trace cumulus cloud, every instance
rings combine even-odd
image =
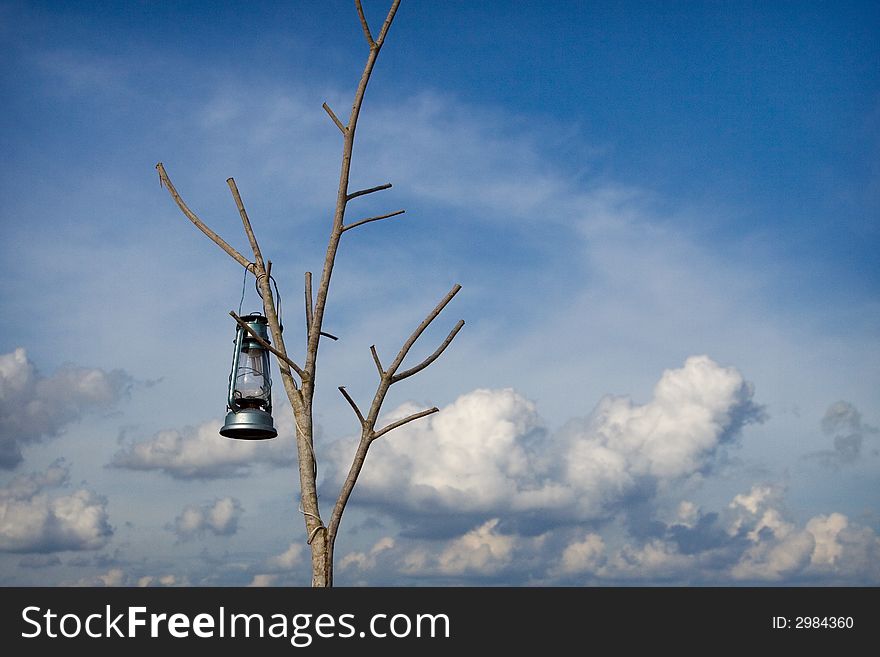
[[[126,393],[131,383],[131,378],[120,370],[105,372],[101,370],[65,365],[50,376],[43,376],[29,359],[24,348],[18,348],[11,352],[0,355],[0,468],[12,469],[22,461],[21,447],[57,435],[69,424],[77,420],[87,411],[110,408]]]
[[[253,574],[251,582],[246,586],[253,587],[263,587],[274,586],[286,583],[291,583],[291,574],[296,571],[310,567],[306,547],[300,542],[292,542],[284,552],[269,557],[260,568],[260,572]]]
[[[67,550],[88,550],[99,549],[106,544],[113,532],[109,523],[105,498],[85,489],[78,489],[66,494],[50,495],[47,490],[62,486],[68,479],[68,468],[59,462],[40,473],[17,477],[0,490],[0,552],[29,552],[48,553]]]
[[[847,516],[837,513],[815,516],[801,526],[786,516],[780,488],[757,484],[749,492],[735,496],[728,509],[727,532],[731,539],[731,545],[742,549],[729,553],[737,556],[727,569],[731,579],[738,582],[823,581],[831,582],[842,581],[854,584],[880,581],[880,539],[871,529],[854,525]]]
[[[296,542],[289,545],[288,549],[283,552],[268,559],[267,564],[270,568],[280,570],[289,570],[294,568],[304,561],[304,549],[302,543]]]
[[[385,543],[378,563],[414,578],[427,578],[449,582],[472,582],[476,580],[495,581],[509,581],[526,578],[529,570],[536,564],[535,557],[542,554],[547,535],[525,536],[503,530],[500,518],[492,518],[449,541],[425,540],[417,541],[415,546]],[[368,559],[366,566],[372,565]],[[546,567],[546,563],[537,565]]]
[[[374,544],[368,552],[352,552],[346,555],[339,561],[339,569],[355,568],[361,570],[372,570],[376,565],[378,556],[396,546],[393,537],[387,536],[382,538]]]
[[[167,574],[158,576],[150,575],[141,576],[137,580],[137,587],[164,587],[189,586],[189,582],[187,578],[181,578],[173,574]]]
[[[369,467],[364,469],[358,483],[358,499],[399,504],[415,510],[455,510],[466,512],[487,510],[507,505],[510,499],[518,496],[521,479],[529,477],[532,466],[526,437],[540,426],[533,404],[510,389],[500,390],[477,390],[463,396],[430,418],[398,430],[374,444]],[[345,443],[341,441],[334,445],[331,458],[342,472],[350,457]],[[390,421],[414,412],[415,408],[407,403],[386,418]]]
[[[261,573],[259,574],[255,574],[247,587],[267,587],[274,586],[280,577],[276,574],[271,574]]]
[[[652,401],[640,405],[625,397],[604,397],[588,417],[572,421],[553,436],[544,430],[533,404],[511,389],[472,391],[422,422],[410,424],[376,443],[358,484],[358,502],[374,504],[398,514],[460,514],[489,517],[505,514],[538,514],[564,521],[611,517],[621,505],[635,497],[647,498],[666,483],[707,472],[724,444],[731,443],[744,423],[761,419],[762,411],[752,400],[752,388],[735,368],[722,367],[706,356],[689,357],[682,368],[665,371],[655,388]],[[348,464],[352,446],[339,441],[333,448],[332,460],[341,473]],[[389,416],[389,421],[412,413],[416,406],[404,405]]]
[[[792,576],[802,571],[810,563],[816,544],[813,534],[785,520],[781,511],[773,505],[781,496],[778,490],[768,486],[755,486],[749,493],[736,495],[730,505],[734,518],[728,530],[731,536],[745,536],[749,542],[738,562],[731,567],[730,573],[734,580],[751,580],[778,581]]]
[[[498,581],[499,576],[516,576],[514,570],[529,560],[536,551],[536,546],[543,542],[543,537],[525,537],[502,530],[500,520],[494,517],[449,540],[382,537],[368,551],[352,551],[339,560],[337,570],[345,576],[345,581],[368,585],[385,574],[390,573],[410,578],[415,581],[470,582],[477,580]]]
[[[595,572],[604,564],[606,547],[604,541],[600,535],[595,533],[587,533],[583,538],[574,540],[563,549],[559,563],[551,569],[551,576],[555,577],[591,573]]]
[[[138,576],[119,567],[114,567],[105,572],[80,578],[71,586],[90,587],[128,587],[135,586],[143,588],[148,587],[160,587],[191,586],[187,577],[182,578],[173,574]]]
[[[833,449],[812,453],[810,457],[817,458],[825,465],[836,467],[855,463],[862,455],[866,440],[877,436],[880,431],[876,428],[864,423],[860,412],[854,405],[845,401],[839,401],[829,406],[821,421],[821,427],[824,434],[833,440]]]
[[[189,427],[183,430],[170,429],[161,431],[148,439],[126,445],[113,456],[110,466],[145,471],[159,471],[178,479],[210,479],[248,475],[256,464],[274,467],[287,467],[294,463],[296,452],[291,411],[283,407],[275,418],[279,435],[274,439],[263,441],[237,440],[219,436],[220,423],[216,421],[206,422],[194,428]]]
[[[230,497],[224,497],[203,505],[188,505],[168,528],[176,534],[181,541],[209,533],[219,536],[227,536],[235,534],[238,528],[238,521],[243,512],[242,506],[237,499]]]
[[[503,534],[497,531],[499,519],[492,519],[451,542],[439,555],[436,560],[436,570],[443,575],[481,574],[493,574],[510,565],[517,537]]]
[[[451,539],[384,536],[367,551],[353,551],[339,560],[338,571],[347,581],[370,585],[391,577],[406,577],[413,581],[447,582],[500,581],[525,584],[581,585],[586,584],[612,585],[636,582],[673,584],[724,585],[791,582],[860,585],[880,583],[880,538],[870,528],[857,526],[842,513],[815,516],[800,526],[786,514],[783,492],[779,487],[757,485],[738,495],[720,512],[705,512],[690,501],[679,504],[675,518],[655,535],[641,540],[621,531],[623,523],[604,524],[601,529],[586,529],[582,523],[567,527],[559,526],[538,535],[524,535],[513,525],[496,518],[475,525]]]
[[[696,556],[681,553],[676,544],[670,541],[659,539],[652,539],[641,545],[626,544],[609,557],[608,563],[600,568],[596,574],[601,577],[614,580],[629,579],[664,581],[687,579],[698,561]]]
[[[811,565],[818,568],[833,567],[841,559],[843,552],[843,546],[840,541],[841,533],[847,529],[849,522],[847,517],[839,513],[833,513],[826,516],[818,516],[811,519],[806,526],[807,531],[813,536],[815,544],[811,557]]]

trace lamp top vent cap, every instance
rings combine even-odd
[[[251,329],[265,341],[269,343],[268,322],[266,317],[258,313],[251,313],[241,317],[242,321],[249,325]],[[253,341],[251,336],[247,333],[243,336],[245,341]]]

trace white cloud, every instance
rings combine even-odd
[[[758,514],[761,508],[771,499],[779,496],[779,492],[770,486],[764,485],[756,485],[747,493],[741,493],[736,495],[730,504],[730,508],[736,510],[743,509],[753,516]]]
[[[113,456],[111,466],[136,470],[158,470],[178,479],[207,479],[245,475],[251,471],[254,465],[261,464],[273,467],[285,467],[294,464],[296,452],[293,436],[292,412],[283,405],[274,418],[279,435],[275,439],[255,441],[230,439],[219,435],[221,422],[213,421],[206,422],[194,428],[162,430],[147,440],[127,445]]]
[[[752,390],[737,370],[720,366],[706,356],[690,357],[681,368],[664,372],[649,403],[640,405],[622,397],[604,397],[589,417],[571,422],[556,435],[544,433],[534,405],[513,390],[477,390],[464,395],[438,413],[403,428],[376,443],[358,483],[358,500],[379,505],[396,512],[463,513],[494,515],[498,513],[541,512],[570,520],[607,517],[628,495],[650,495],[657,485],[702,473],[710,467],[721,445],[731,440],[742,424],[758,417],[758,408],[751,402]],[[331,456],[338,471],[345,471],[351,446],[340,441],[335,445]],[[412,412],[416,406],[404,405],[389,416],[389,421]]]
[[[694,526],[699,517],[699,508],[694,503],[685,500],[680,502],[677,509],[676,520],[676,524],[678,524],[690,528]]]
[[[188,585],[186,579],[182,580],[175,575],[171,574],[167,574],[158,576],[148,575],[139,577],[137,581],[137,587],[165,587],[184,586]]]
[[[501,533],[498,529],[499,520],[494,518],[443,545],[438,550],[436,545],[423,545],[406,552],[402,560],[402,571],[408,575],[455,576],[463,576],[486,577],[495,575],[511,565],[514,561],[514,552],[523,541],[518,536]]]
[[[761,539],[747,549],[741,560],[731,568],[731,576],[736,580],[754,580],[779,581],[797,575],[809,564],[815,547],[813,535],[805,531],[786,531],[781,536],[775,535],[771,538]]]
[[[373,445],[369,462],[358,483],[358,497],[383,502],[398,503],[414,509],[420,508],[468,511],[486,510],[505,506],[519,494],[518,483],[529,476],[530,456],[522,439],[539,425],[533,405],[511,389],[500,390],[477,390],[462,396],[439,413],[395,431]],[[348,444],[341,441],[335,444],[331,457],[340,472],[348,466]],[[385,418],[389,422],[417,410],[414,406],[404,405]]]
[[[445,575],[459,575],[470,573],[490,575],[510,565],[516,541],[516,537],[502,534],[496,530],[499,520],[492,519],[450,543],[440,554],[437,560],[438,571]]]
[[[255,574],[252,579],[252,581],[246,586],[251,587],[269,587],[275,585],[279,578],[278,575],[272,574]]]
[[[839,513],[815,516],[806,523],[806,530],[813,536],[815,545],[808,572],[817,576],[832,579],[839,578],[846,582],[861,585],[880,582],[880,538],[871,528],[854,525],[847,516]]]
[[[102,582],[103,586],[107,587],[122,586],[127,581],[127,577],[122,569],[116,568],[109,570],[106,574],[98,576],[98,580]]]
[[[809,520],[805,528],[813,535],[815,546],[811,558],[811,565],[816,567],[833,566],[839,561],[843,553],[843,546],[838,540],[840,533],[848,527],[848,518],[841,513],[833,513],[826,516],[817,516]]]
[[[665,371],[655,388],[652,402],[638,406],[627,398],[605,397],[591,417],[595,439],[586,442],[624,457],[629,471],[636,475],[648,475],[657,479],[668,479],[691,475],[706,467],[719,444],[741,425],[744,418],[755,412],[751,399],[753,391],[736,369],[721,367],[706,356],[689,357],[682,368]],[[577,468],[581,459],[572,459],[572,467]]]
[[[733,514],[728,530],[731,537],[746,537],[748,544],[737,561],[730,569],[730,576],[737,581],[750,580],[776,582],[798,578],[808,580],[819,577],[832,582],[841,580],[859,584],[880,581],[880,538],[871,529],[852,525],[848,517],[840,513],[814,516],[802,528],[789,520],[781,509],[781,491],[768,486],[755,486],[749,493],[736,496],[730,506]]]
[[[168,528],[176,534],[180,540],[184,540],[209,533],[219,536],[228,536],[236,533],[238,526],[238,522],[243,512],[241,504],[238,500],[231,497],[224,497],[203,505],[188,505]]]
[[[88,550],[99,549],[106,544],[113,532],[109,522],[105,499],[89,490],[78,489],[68,494],[50,495],[45,490],[62,485],[67,480],[68,470],[63,464],[55,464],[42,473],[18,477],[0,490],[0,552],[54,552],[68,550]]]
[[[344,556],[339,562],[339,569],[354,568],[367,571],[373,569],[376,565],[377,557],[388,550],[392,550],[395,546],[395,542],[392,537],[387,536],[378,540],[371,548],[368,552],[352,552]]]
[[[130,580],[129,576],[122,568],[114,567],[105,572],[90,576],[82,577],[75,581],[66,583],[67,586],[82,587],[116,587],[127,586]]]
[[[609,557],[607,564],[600,569],[599,574],[607,579],[638,579],[658,581],[686,578],[693,573],[697,560],[694,556],[682,554],[674,543],[659,539],[653,539],[642,545],[625,545]]]
[[[112,567],[106,572],[80,578],[71,586],[90,587],[128,587],[135,586],[140,588],[157,587],[189,586],[190,582],[187,577],[182,578],[173,574],[153,575],[146,575],[138,576],[119,567]]]
[[[303,543],[293,542],[283,553],[270,557],[267,561],[267,567],[280,570],[290,570],[305,562],[305,548]]]
[[[259,567],[260,571],[253,574],[251,582],[246,586],[251,587],[265,587],[286,584],[291,584],[296,581],[293,577],[298,577],[310,571],[310,557],[307,546],[304,542],[292,542],[284,552],[271,556]]]
[[[105,372],[101,370],[65,365],[48,377],[41,375],[29,359],[24,348],[20,347],[11,352],[0,355],[0,468],[13,468],[22,460],[21,446],[58,435],[66,425],[77,420],[86,411],[111,407],[126,393],[131,381],[130,376],[119,370]]]
[[[553,577],[591,573],[596,572],[605,560],[605,544],[601,536],[595,533],[587,533],[583,538],[569,543],[563,550],[559,564],[550,569]]]
[[[500,518],[493,518],[447,540],[386,535],[365,552],[353,551],[340,560],[338,570],[347,583],[374,584],[403,576],[415,581],[474,582],[503,578],[507,583],[570,584],[614,584],[630,582],[719,585],[790,582],[865,585],[880,581],[880,539],[870,528],[854,526],[846,516],[836,513],[812,518],[800,526],[785,515],[781,490],[756,484],[750,491],[737,495],[723,513],[702,514],[690,501],[679,506],[689,524],[672,523],[655,535],[640,540],[622,531],[623,523],[607,523],[600,529],[558,527],[533,537],[502,526]]]

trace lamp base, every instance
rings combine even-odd
[[[223,436],[234,439],[255,440],[271,439],[277,436],[277,432],[274,427],[272,415],[260,409],[243,409],[237,412],[230,411],[225,418],[225,423],[219,433]]]

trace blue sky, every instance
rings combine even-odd
[[[349,209],[363,217],[405,207],[407,215],[346,233],[334,278],[325,328],[343,339],[323,347],[317,414],[320,499],[326,514],[354,447],[356,427],[336,385],[365,400],[375,383],[369,344],[390,354],[453,283],[464,287],[418,347],[427,355],[460,316],[468,323],[441,361],[388,396],[388,418],[428,404],[442,411],[376,445],[343,523],[337,547],[337,583],[344,585],[880,584],[880,398],[878,237],[880,117],[879,11],[875,3],[403,2],[368,89],[355,149],[352,186],[395,185]],[[209,225],[244,253],[248,248],[224,180],[234,176],[281,289],[288,345],[301,343],[301,272],[320,271],[338,175],[339,133],[321,109],[322,101],[345,113],[367,54],[353,3],[61,3],[0,3],[0,39],[9,64],[0,72],[3,216],[0,366],[0,582],[6,585],[298,585],[309,581],[287,409],[276,399],[279,440],[245,447],[219,438],[234,328],[226,312],[239,306],[241,269],[189,225],[159,185],[153,165],[162,160],[181,194]],[[366,14],[377,30],[387,7],[370,0]],[[245,311],[258,301],[249,286]]]

